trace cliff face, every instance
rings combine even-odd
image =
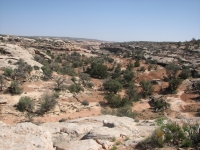
[[[65,122],[46,123],[38,125],[31,123],[20,123],[14,126],[10,126],[0,122],[1,129],[0,136],[0,150],[12,150],[16,149],[25,150],[31,149],[32,150],[52,150],[56,147],[56,150],[86,150],[90,149],[95,150],[106,149],[110,149],[114,145],[116,141],[120,140],[124,147],[134,146],[137,143],[146,137],[150,135],[152,131],[157,127],[152,125],[153,121],[149,121],[141,122],[139,126],[133,119],[126,117],[120,117],[105,115],[107,116],[87,117],[78,119]]]

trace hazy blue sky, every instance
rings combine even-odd
[[[190,40],[193,38],[200,39],[200,0],[0,0],[0,34],[22,35],[31,36],[58,36],[75,37],[96,39],[114,41],[183,41]]]

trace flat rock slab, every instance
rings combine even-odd
[[[51,140],[51,136],[50,132],[46,130],[42,127],[35,125],[31,123],[22,123],[18,124],[15,126],[10,126],[0,122],[0,150],[54,150],[52,141]]]
[[[62,142],[56,145],[54,145],[56,148],[56,150],[101,150],[102,148],[102,146],[100,145],[95,141],[91,139],[87,140],[73,141],[72,141],[68,143],[64,142]]]

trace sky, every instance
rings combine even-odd
[[[0,34],[18,35],[25,36],[48,36],[67,37],[86,38],[120,42],[127,41],[188,41],[193,38],[200,39],[200,0],[0,0]]]

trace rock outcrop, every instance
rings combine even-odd
[[[0,49],[4,55],[0,55],[0,68],[10,67],[15,68],[15,67],[14,63],[18,61],[20,59],[25,59],[23,60],[29,64],[29,65],[34,66],[42,67],[43,65],[35,61],[32,54],[31,54],[25,49],[23,49],[23,48],[16,45],[10,44],[0,43]],[[11,63],[8,62],[10,61]]]
[[[107,116],[86,117],[66,122],[45,123],[40,125],[36,125],[31,123],[20,123],[14,126],[10,126],[0,122],[0,150],[12,150],[16,149],[25,150],[31,149],[32,150],[54,150],[52,149],[61,150],[89,150],[87,149],[95,150],[110,149],[114,144],[113,139],[122,139],[125,137],[129,139],[125,141],[127,146],[135,145],[149,135],[156,127],[157,126],[151,126],[144,123],[139,127],[137,123],[132,119],[127,117],[120,117],[105,115]],[[104,126],[105,120],[106,120],[114,125],[113,127]]]
[[[54,150],[52,141],[51,140],[51,136],[50,132],[44,129],[44,127],[38,126],[31,123],[22,123],[18,124],[15,126],[10,126],[0,122],[0,150],[14,150],[18,149],[23,150]]]

